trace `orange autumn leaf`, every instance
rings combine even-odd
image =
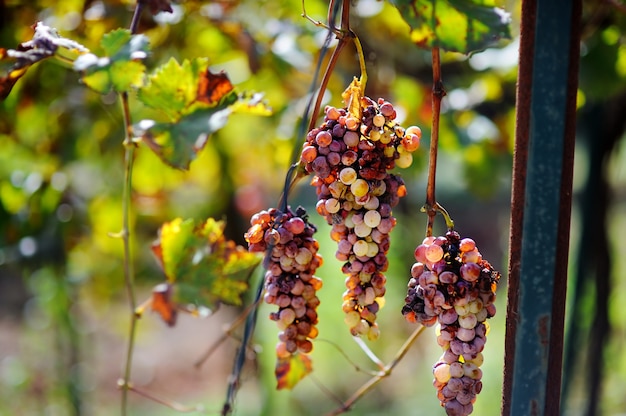
[[[166,277],[166,282],[155,287],[148,306],[158,313],[169,326],[174,325],[177,311],[189,312],[198,316],[205,315],[205,310],[214,310],[221,304],[242,305],[243,301],[242,297],[249,288],[249,280],[260,261],[260,257],[254,253],[250,253],[244,248],[224,236],[225,223],[211,218],[199,223],[191,219],[177,218],[163,224],[159,231],[159,236],[152,246],[152,250]]]
[[[201,73],[198,83],[197,95],[196,100],[210,105],[218,102],[234,89],[234,88],[227,75],[223,71],[216,74],[211,73],[208,68]]]
[[[152,292],[151,305],[152,311],[157,312],[168,326],[175,326],[177,315],[177,306],[172,299],[173,286],[167,283],[163,283],[154,287]]]

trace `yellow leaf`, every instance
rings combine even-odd
[[[342,94],[342,98],[347,109],[349,113],[360,121],[362,114],[361,99],[363,95],[361,84],[361,80],[354,77],[351,83]]]

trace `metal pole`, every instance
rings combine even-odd
[[[522,7],[519,72],[517,92],[517,116],[516,141],[514,157],[510,238],[508,294],[502,415],[558,415],[560,406],[561,369],[570,219],[579,42],[581,0],[523,0]]]

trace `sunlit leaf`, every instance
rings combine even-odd
[[[208,69],[208,58],[196,58],[192,60],[184,60],[181,65],[173,58],[160,67],[149,77],[147,85],[139,90],[138,97],[144,104],[165,113],[171,121],[178,121],[184,116],[192,113],[196,110],[214,106],[222,101],[226,101],[232,94],[233,87],[225,73],[213,74]]]
[[[187,107],[195,100],[200,73],[208,67],[208,60],[203,58],[195,59],[191,61],[187,60],[180,64],[172,57],[168,62],[158,68],[153,74],[149,76],[147,84],[138,91],[137,98],[147,106],[158,110],[166,114],[171,121],[175,121],[179,119]]]
[[[472,52],[481,51],[502,39],[510,39],[510,15],[499,8],[495,7],[489,2],[477,0],[389,0],[400,12],[402,16],[411,28],[411,38],[418,46],[426,48],[439,47],[445,50],[468,54]]]
[[[73,60],[76,56],[89,52],[86,48],[80,44],[72,40],[60,36],[55,29],[38,22],[35,26],[35,31],[32,40],[20,44],[16,50],[0,48],[0,60],[3,65],[0,71],[0,99],[3,100],[8,96],[16,82],[25,74],[29,67],[42,60],[56,55],[65,60]]]
[[[224,126],[231,112],[227,101],[216,107],[199,110],[173,123],[157,123],[152,120],[143,120],[135,126],[135,134],[143,139],[146,144],[167,164],[178,169],[188,169],[191,162],[204,147],[210,135]]]
[[[241,297],[248,288],[250,275],[260,261],[258,256],[249,252],[223,236],[225,222],[211,219],[197,225],[191,220],[183,220],[179,218],[162,225],[158,239],[153,245],[153,250],[165,273],[168,282],[174,286],[174,302],[179,305],[192,304],[213,309],[220,303],[242,305]]]
[[[173,283],[176,281],[177,275],[181,268],[180,263],[186,261],[185,257],[187,249],[190,245],[197,245],[196,238],[194,234],[195,225],[192,219],[183,220],[178,218],[168,222],[164,223],[159,230],[159,239],[153,244],[152,249],[162,266],[168,282]]]
[[[99,93],[104,94],[113,90],[117,92],[129,91],[132,87],[140,87],[143,83],[145,67],[141,61],[147,57],[148,49],[148,38],[143,35],[131,35],[128,30],[118,29],[104,35],[101,41],[101,46],[107,57],[99,57],[90,53],[79,57],[74,63],[74,69],[82,73],[82,81],[88,86]]]
[[[140,138],[167,164],[178,169],[188,169],[191,161],[195,159],[198,152],[203,149],[210,135],[223,127],[227,121],[230,114],[235,111],[266,115],[271,114],[271,110],[262,100],[262,96],[258,95],[237,97],[233,86],[225,73],[212,73],[208,68],[208,60],[204,58],[198,58],[191,60],[186,60],[181,64],[172,58],[149,77],[148,84],[139,90],[138,97],[145,105],[161,111],[169,118],[171,122],[159,122],[149,119],[140,121],[135,127],[135,135]]]
[[[201,73],[198,83],[196,98],[197,101],[210,105],[218,103],[223,98],[234,89],[234,88],[227,75],[223,72],[214,75],[209,69],[207,69]]]
[[[288,357],[285,357],[278,358],[275,369],[275,374],[277,382],[277,389],[292,389],[295,385],[312,371],[312,363],[310,357],[305,354],[295,354]]]

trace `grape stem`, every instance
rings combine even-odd
[[[431,132],[431,139],[429,155],[429,162],[428,177],[426,193],[426,202],[422,210],[426,212],[428,217],[426,236],[433,236],[433,228],[434,218],[438,212],[444,213],[446,211],[436,202],[435,191],[438,146],[439,134],[439,124],[442,98],[446,95],[441,76],[441,70],[440,53],[439,48],[433,46],[432,51],[433,85],[432,96],[432,110],[433,114]],[[446,212],[445,218],[449,229],[451,221]]]
[[[435,212],[435,214],[438,212],[443,216],[448,230],[451,231],[454,229],[454,222],[445,208],[436,202],[434,207],[429,206],[425,204],[421,209],[422,212]],[[432,229],[431,232],[428,236],[432,236]]]
[[[338,408],[328,413],[327,416],[334,416],[348,412],[355,403],[362,397],[376,386],[380,382],[391,374],[393,370],[406,354],[414,342],[425,329],[425,326],[420,325],[410,336],[405,342],[396,354],[392,361],[381,369],[377,374],[366,382],[358,389]]]
[[[334,22],[338,13],[337,7],[338,3],[334,0],[329,3],[328,14],[328,25],[313,19],[306,13],[304,0],[302,2],[302,12],[301,16],[317,26],[325,28],[329,31],[319,56],[310,89],[310,98],[307,103],[305,112],[297,130],[296,137],[300,138],[305,136],[315,123],[316,115],[319,111],[321,104],[321,98],[328,82],[327,74],[331,73],[339,55],[339,50],[344,46],[344,42],[340,42],[333,54],[323,76],[322,85],[319,90],[316,87],[324,58],[332,40],[332,36],[335,35],[341,40],[342,36],[341,31],[337,29]],[[296,140],[291,159],[292,163],[286,175],[279,205],[284,212],[288,204],[288,196],[291,189],[299,180],[306,175],[303,168],[299,162],[300,151],[299,140]],[[311,111],[314,99],[316,100],[315,110]]]
[[[329,27],[327,28],[335,33],[339,41],[329,60],[327,67],[321,81],[320,86],[317,92],[317,95],[313,110],[310,114],[310,117],[308,129],[309,131],[315,127],[316,119],[321,107],[321,102],[323,98],[325,90],[338,60],[340,53],[353,34],[350,28],[349,21],[349,10],[350,2],[345,1],[342,3],[341,22],[341,30],[338,31],[336,28]],[[329,7],[329,16],[331,16],[330,9],[333,7],[334,1],[331,1]],[[351,36],[346,36],[348,34]]]
[[[367,81],[367,74],[364,54],[361,42],[356,34],[351,31],[352,36],[354,40],[357,53],[359,60],[360,69],[361,73],[360,80],[360,88],[361,96],[365,96],[365,89]]]

